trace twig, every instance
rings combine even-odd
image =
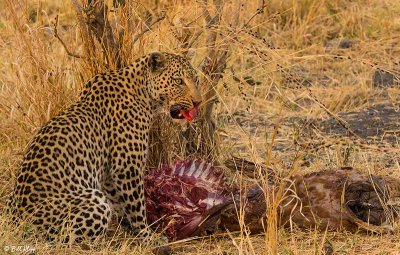
[[[182,47],[186,49],[184,52],[187,54],[188,53],[188,49],[190,49],[193,45],[203,33],[206,30],[202,29],[192,34],[190,40],[183,40]],[[209,19],[208,23],[206,20],[206,26],[205,24],[204,28],[211,28],[213,22],[214,23],[215,19]],[[187,29],[190,24],[194,22],[197,18],[194,21],[190,22],[187,24],[185,24],[185,29]],[[208,12],[208,16],[209,14],[208,10],[206,10],[206,15]],[[189,39],[189,37],[187,38]],[[204,9],[204,6],[203,7]]]
[[[192,47],[192,46],[197,40],[203,32],[203,30],[199,30],[201,31],[198,31],[193,35],[191,40],[187,43],[186,48],[188,49]]]
[[[54,35],[60,42],[63,46],[67,54],[72,57],[78,58],[82,58],[84,57],[78,54],[74,53],[73,53],[69,50],[67,46],[60,36],[59,37],[57,26],[58,28],[58,20],[59,16],[57,15],[55,19],[54,26]]]
[[[309,97],[317,103],[326,113],[332,117],[345,129],[353,136],[363,141],[364,139],[359,136],[359,135],[355,133],[349,124],[339,116],[336,114],[332,112],[321,102],[314,96],[310,88],[307,88],[307,89],[309,93]]]
[[[257,10],[243,26],[243,28],[247,27],[250,22],[258,15],[262,13],[263,13],[264,9],[268,6],[265,4],[264,4],[259,8],[257,8]]]
[[[202,34],[204,33],[205,29],[209,29],[216,25],[219,20],[220,19],[223,5],[221,1],[222,0],[217,0],[213,3],[216,9],[216,14],[212,17],[207,7],[208,0],[203,0],[202,3],[202,16],[205,22],[204,29],[197,31],[196,32],[191,34],[191,36],[187,36],[184,40],[181,41],[181,43],[180,47],[186,49],[182,52],[187,55],[189,51],[189,50]],[[197,20],[198,18],[194,19],[194,20],[183,26],[183,30],[187,30],[189,25]],[[211,33],[215,33],[213,30]],[[174,26],[173,23],[172,26]]]
[[[135,36],[134,41],[133,39],[133,44],[134,44],[146,33],[151,30],[152,26],[153,26],[157,23],[158,23],[164,19],[165,19],[166,15],[166,13],[164,12],[162,12],[161,16],[160,16],[154,21],[150,24],[147,26],[146,24],[146,27],[142,32]]]

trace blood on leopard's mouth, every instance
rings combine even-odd
[[[188,121],[192,121],[197,115],[199,106],[197,105],[196,104],[193,108],[189,109],[185,109],[185,110],[178,106],[172,106],[170,112],[171,117],[175,119],[185,119]]]
[[[198,110],[198,106],[196,106],[191,109],[187,110],[180,110],[180,115],[182,115],[187,121],[191,121],[192,120],[197,116]]]

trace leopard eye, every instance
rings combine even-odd
[[[175,83],[179,85],[183,84],[183,80],[180,78],[174,78]]]

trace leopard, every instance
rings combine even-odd
[[[145,210],[144,181],[145,167],[149,146],[151,124],[160,108],[165,110],[173,120],[188,122],[196,118],[202,99],[198,72],[183,55],[165,52],[151,52],[134,60],[132,64],[117,70],[112,70],[96,75],[83,85],[77,100],[43,125],[25,149],[8,206],[12,209],[12,216],[18,220],[27,221],[47,237],[53,240],[57,238],[70,241],[91,240],[105,236],[111,225],[114,215],[123,218],[128,227],[143,239],[154,234],[148,225]]]

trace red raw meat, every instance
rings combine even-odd
[[[152,169],[145,179],[145,188],[147,217],[150,224],[154,224],[165,231],[165,234],[171,239],[175,240],[184,238],[195,234],[202,222],[210,223],[210,227],[215,227],[210,218],[216,211],[218,219],[221,209],[232,201],[230,193],[232,191],[225,185],[223,172],[204,161],[198,160],[187,160],[181,161],[177,160],[172,166],[164,166],[158,169]],[[207,226],[202,225],[202,231],[207,230]]]

